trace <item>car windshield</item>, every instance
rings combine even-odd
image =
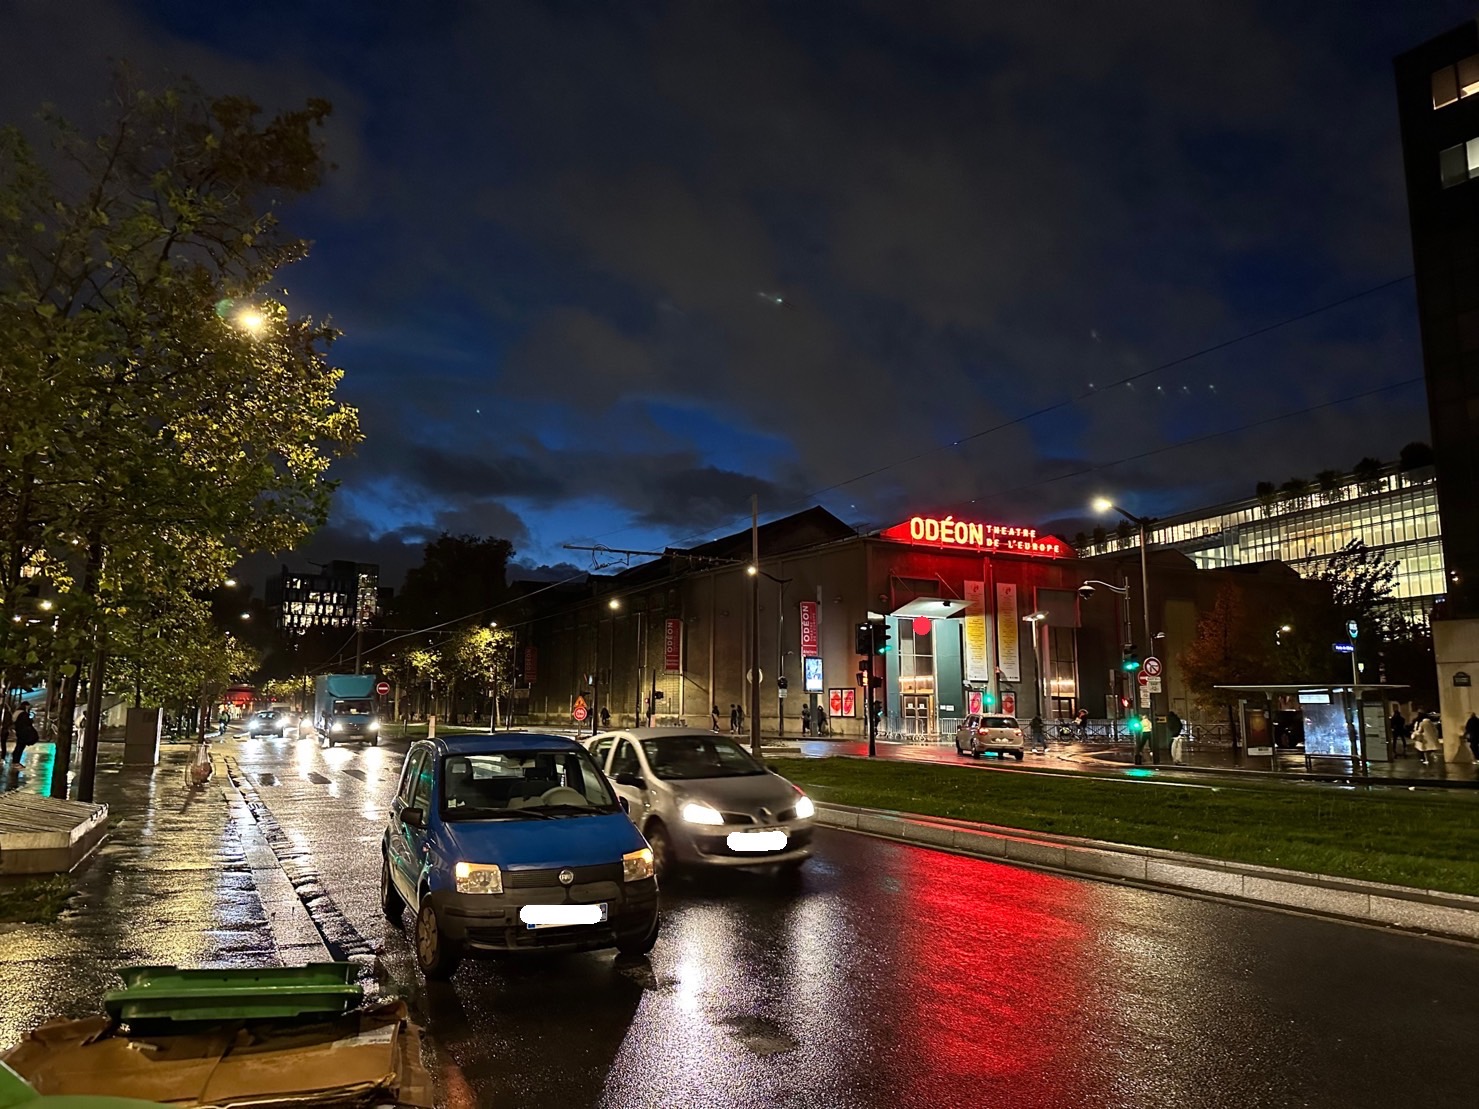
[[[666,780],[685,780],[761,774],[766,772],[744,749],[731,740],[707,734],[645,739],[641,741],[647,761],[656,777]]]
[[[1014,729],[1019,726],[1015,718],[1002,716],[992,716],[982,718],[981,728],[995,728]]]
[[[339,715],[369,715],[372,711],[372,703],[368,700],[345,700],[334,700],[333,713]]]
[[[597,767],[584,750],[563,751],[506,751],[497,753],[448,755],[442,762],[442,815],[445,820],[462,820],[589,815],[600,812],[619,811],[618,804]]]
[[[278,715],[277,711],[262,711],[257,714],[257,719],[262,720],[275,720]]]

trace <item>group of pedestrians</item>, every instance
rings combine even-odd
[[[1417,709],[1412,722],[1407,721],[1399,706],[1394,706],[1390,726],[1394,746],[1400,742],[1405,750],[1409,742],[1413,749],[1417,751],[1423,764],[1444,761],[1444,746],[1440,730],[1440,718],[1437,712]],[[1463,737],[1475,760],[1479,762],[1479,715],[1471,711],[1464,726]]]

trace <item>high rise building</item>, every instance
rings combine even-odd
[[[365,625],[380,612],[383,591],[379,586],[378,565],[336,560],[322,567],[318,573],[295,573],[285,566],[267,582],[266,601],[275,627],[290,634],[299,634],[314,627],[349,628]]]

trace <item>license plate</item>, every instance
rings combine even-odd
[[[608,903],[581,905],[525,905],[520,908],[520,918],[528,929],[596,924],[608,921]]]
[[[755,832],[737,832],[729,834],[726,841],[729,848],[737,852],[770,852],[784,850],[788,842],[788,834],[780,829]]]

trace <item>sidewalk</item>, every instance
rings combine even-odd
[[[121,984],[112,969],[123,965],[256,966],[294,965],[328,958],[319,936],[218,760],[215,774],[205,786],[194,790],[185,784],[190,745],[167,745],[156,768],[121,768],[121,747],[104,745],[97,777],[96,798],[110,807],[113,825],[108,839],[74,874],[77,893],[57,921],[0,926],[0,1049],[15,1043],[30,1029],[47,1019],[80,1017],[100,1012],[103,994]],[[9,788],[42,793],[49,780],[53,751],[48,744],[27,751],[27,770]]]

